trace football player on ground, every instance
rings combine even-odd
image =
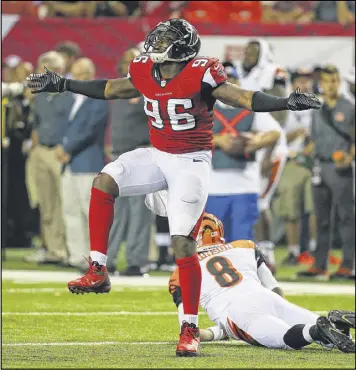
[[[355,312],[334,310],[329,312],[328,317],[319,316],[314,313],[289,302],[284,298],[282,290],[266,265],[264,257],[254,242],[250,240],[239,240],[229,243],[225,243],[222,223],[214,215],[205,213],[202,222],[197,242],[198,257],[202,271],[202,285],[200,303],[216,326],[208,329],[201,329],[201,341],[225,339],[226,335],[232,339],[244,341],[252,345],[281,349],[299,349],[312,343],[316,342],[322,345],[335,346],[343,352],[355,352],[355,345],[350,336],[350,328],[355,328]],[[178,309],[179,317],[183,327],[188,325],[184,319],[178,272],[177,269],[171,277],[169,284],[169,290]]]
[[[132,60],[127,78],[80,81],[68,79],[48,70],[43,74],[33,74],[28,77],[28,86],[33,93],[69,91],[99,99],[129,99],[143,95],[150,128],[151,148],[140,148],[122,155],[115,161],[107,165],[94,180],[92,190],[89,211],[89,223],[91,248],[88,272],[83,277],[68,283],[69,290],[75,293],[89,292],[104,293],[110,290],[110,280],[105,266],[109,232],[113,221],[114,200],[118,196],[129,196],[146,194],[168,189],[168,215],[172,246],[178,267],[187,326],[183,326],[176,352],[178,356],[197,356],[199,342],[198,311],[201,283],[201,270],[196,251],[196,239],[208,193],[207,189],[211,164],[212,134],[212,113],[214,102],[218,99],[229,105],[259,112],[294,110],[319,109],[322,103],[312,94],[300,94],[297,90],[287,98],[280,98],[260,92],[248,91],[228,83],[224,69],[217,60],[207,57],[197,57],[201,43],[197,30],[189,23],[182,19],[172,19],[159,23],[148,35],[144,45],[145,53]]]

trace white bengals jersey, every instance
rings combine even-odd
[[[202,284],[201,289],[200,304],[208,313],[211,318],[217,316],[231,302],[233,295],[248,291],[258,289],[264,289],[258,274],[258,268],[265,262],[264,257],[254,242],[250,240],[238,240],[233,242],[224,244],[219,244],[212,250],[198,253],[202,272]],[[181,303],[180,288],[178,270],[177,268],[170,278],[169,289],[177,306]],[[278,284],[270,273],[273,282],[277,286]]]
[[[254,287],[263,287],[257,273],[259,256],[256,250],[256,246],[254,242],[249,240],[239,240],[229,243],[220,245],[217,248],[207,252],[199,253],[199,258],[202,271],[202,280],[200,304],[206,311],[209,306],[213,306],[214,310],[219,307],[222,302],[223,305],[227,303],[223,297],[235,290],[245,290],[254,289]]]
[[[273,150],[271,158],[273,165],[269,176],[265,177],[261,175],[260,180],[260,189],[259,193],[260,197],[259,202],[259,209],[262,210],[269,209],[270,203],[274,193],[277,187],[287,159],[288,153],[288,146],[285,132],[278,122],[273,118],[273,120],[266,121],[269,130],[280,131],[280,137]],[[267,149],[263,148],[257,152],[256,157],[257,160],[261,165]]]

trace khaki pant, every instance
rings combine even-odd
[[[37,195],[41,218],[41,223],[43,230],[43,237],[48,250],[48,259],[55,260],[67,260],[67,252],[65,236],[65,230],[62,212],[61,189],[60,183],[61,173],[61,165],[56,158],[54,148],[49,148],[41,145],[37,145],[32,154],[32,160],[36,162],[35,174]]]
[[[67,166],[63,174],[61,183],[62,189],[63,212],[65,224],[69,257],[68,262],[73,265],[77,266],[86,265],[84,258],[89,256],[90,249],[89,230],[88,220],[91,191],[93,181],[97,173],[72,173],[69,167]]]
[[[38,146],[35,146],[29,153],[26,161],[25,176],[26,186],[28,194],[30,205],[30,206],[33,210],[39,206],[38,201],[38,193],[36,183],[36,179],[37,161],[36,157],[38,152],[37,151]]]
[[[300,219],[304,208],[304,213],[314,213],[314,210],[312,196],[311,173],[310,171],[293,160],[287,162],[281,177],[278,189],[278,196],[275,200],[273,206],[273,210],[276,216],[290,221],[294,221]]]

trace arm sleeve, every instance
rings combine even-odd
[[[66,79],[65,82],[65,90],[69,91],[87,96],[91,98],[98,99],[105,99],[105,90],[108,80],[97,80],[85,81],[81,81]]]
[[[271,290],[279,286],[278,282],[276,280],[267,266],[265,258],[262,252],[256,244],[255,249],[255,255],[257,266],[257,273],[262,285],[266,288]]]
[[[63,146],[66,152],[72,155],[79,152],[83,149],[90,143],[94,141],[98,133],[102,130],[104,130],[108,120],[109,113],[108,106],[108,102],[93,102],[89,115],[89,119],[85,125],[83,130],[81,131],[80,135],[74,135],[64,136],[63,141]]]
[[[266,263],[266,260],[264,255],[257,245],[255,245],[255,257],[257,265],[257,270],[261,265],[262,263]]]
[[[257,112],[272,112],[277,111],[288,110],[287,107],[288,98],[282,98],[267,94],[264,93],[260,91],[255,91],[252,97],[252,103],[251,105],[252,111]]]
[[[257,273],[262,285],[266,288],[270,290],[271,290],[275,288],[280,286],[279,285],[277,281],[274,277],[264,261],[262,261],[259,266],[257,272]]]

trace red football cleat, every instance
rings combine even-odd
[[[200,331],[198,327],[194,324],[189,324],[184,320],[181,328],[180,339],[176,349],[176,355],[182,357],[190,357],[198,355],[198,349],[200,341]]]
[[[94,263],[90,257],[89,259],[89,269],[87,273],[82,277],[75,280],[69,282],[68,285],[70,292],[78,294],[88,293],[92,292],[97,293],[107,293],[110,291],[111,287],[110,281],[106,267],[102,265],[100,265],[95,260]]]

